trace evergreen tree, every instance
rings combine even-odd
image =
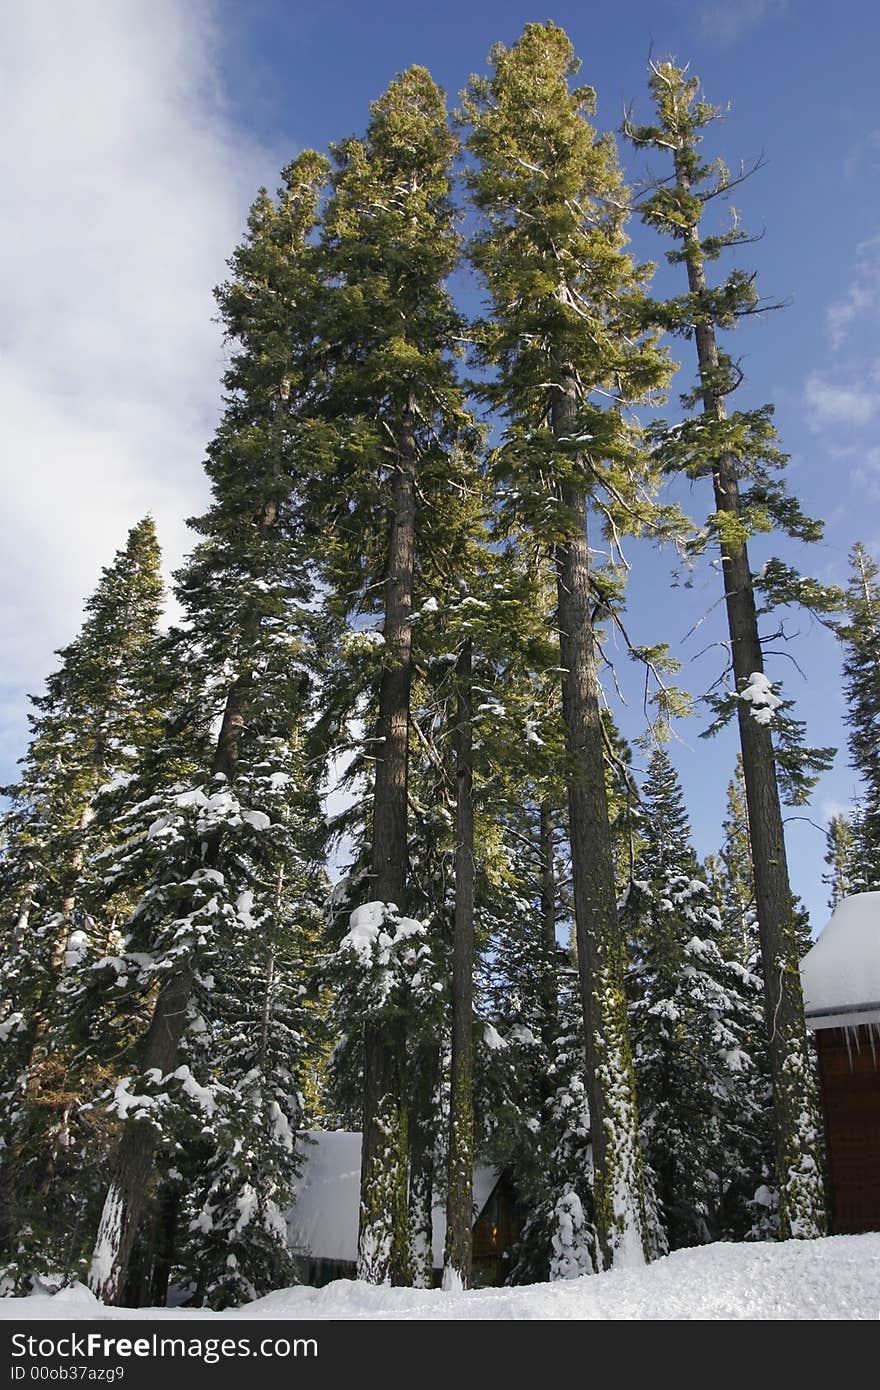
[[[613,550],[617,536],[637,519],[657,521],[645,504],[646,469],[626,411],[666,381],[666,363],[635,323],[640,274],[624,252],[624,194],[611,142],[597,138],[585,118],[594,105],[590,89],[569,87],[578,66],[565,33],[551,24],[527,26],[517,45],[492,49],[493,76],[473,79],[463,99],[473,164],[466,177],[482,220],[470,252],[490,291],[492,318],[478,328],[482,359],[498,370],[483,394],[502,411],[507,427],[495,459],[506,487],[501,502],[553,557],[556,568],[571,847],[596,1187],[595,1202],[601,1265],[610,1266],[619,1252],[644,1248],[644,1217],[633,1078],[623,988],[622,950],[617,921],[612,838],[605,786],[605,747],[599,706],[594,615],[613,601],[614,585],[592,563],[586,525],[598,516]]]
[[[204,1127],[195,1143],[197,1161],[183,1211],[190,1231],[179,1259],[179,1281],[196,1285],[198,1301],[213,1307],[234,1306],[294,1282],[285,1217],[299,1163],[298,1131],[309,1124],[304,1093],[307,1066],[326,1036],[321,1015],[308,1005],[307,990],[319,935],[321,905],[326,894],[317,811],[305,769],[299,768],[296,793],[283,810],[292,827],[312,826],[313,838],[294,832],[288,838],[289,853],[277,866],[274,893],[254,895],[254,912],[239,898],[238,920],[250,950],[218,959],[206,1025],[186,1040],[183,1051],[193,1072],[219,1077],[226,1089],[217,1108],[223,1119],[212,1152],[206,1147]]]
[[[313,357],[317,276],[311,235],[327,162],[307,151],[287,168],[277,204],[263,191],[251,210],[247,237],[230,262],[234,278],[217,292],[221,313],[235,349],[225,381],[229,393],[225,413],[207,454],[214,504],[194,525],[202,539],[176,579],[184,621],[174,636],[176,666],[187,677],[166,736],[127,811],[127,851],[116,866],[119,880],[149,875],[148,886],[131,918],[119,972],[152,997],[152,1018],[138,1048],[139,1075],[116,1088],[113,1106],[123,1125],[91,1265],[90,1285],[107,1302],[123,1299],[139,1224],[154,1186],[156,1154],[174,1147],[176,1132],[201,1115],[218,1141],[243,1123],[235,1085],[246,1085],[249,1119],[259,1112],[270,1129],[276,1125],[279,1091],[270,1068],[246,1084],[234,1076],[220,1081],[209,1050],[199,1080],[189,1064],[200,1056],[199,1036],[223,1034],[222,1007],[214,998],[219,973],[246,942],[257,960],[266,958],[262,929],[278,930],[274,907],[280,865],[308,857],[302,846],[316,833],[299,799],[309,795],[302,732],[309,711],[310,651],[319,642],[313,600],[313,565],[303,546],[305,487],[320,465],[322,438],[314,424]],[[251,1215],[262,1217],[269,1207],[248,1199]]]
[[[374,610],[376,589],[381,589],[381,666],[377,701],[370,824],[370,901],[385,905],[391,923],[409,910],[408,797],[411,693],[413,680],[413,616],[424,574],[449,537],[445,526],[465,461],[461,444],[473,432],[453,363],[461,326],[444,283],[457,261],[459,244],[450,192],[456,142],[448,127],[444,98],[425,69],[416,66],[400,76],[373,106],[365,138],[345,140],[336,150],[337,171],[324,219],[324,257],[329,283],[324,327],[330,376],[326,407],[337,433],[337,453],[323,512],[339,609],[349,614]],[[381,1021],[362,1013],[364,1082],[359,1277],[372,1282],[408,1280],[406,1052],[406,1009],[384,1012]]]
[[[798,747],[799,725],[784,722],[783,703],[765,674],[755,589],[763,589],[764,604],[799,602],[818,610],[833,606],[837,598],[776,560],[768,563],[759,582],[750,570],[747,543],[754,531],[778,528],[790,536],[815,541],[822,529],[805,515],[773,472],[785,462],[776,445],[770,408],[728,414],[727,399],[742,377],[719,343],[719,334],[759,307],[753,277],[735,269],[718,288],[710,288],[705,268],[727,248],[746,239],[739,226],[724,234],[707,233],[701,224],[712,199],[726,195],[732,182],[724,166],[700,157],[701,131],[718,113],[699,97],[699,83],[669,61],[651,66],[650,88],[656,104],[658,125],[636,127],[627,121],[626,132],[637,147],[662,149],[673,161],[673,180],[663,182],[642,204],[642,218],[677,243],[667,257],[687,270],[688,294],[655,307],[653,317],[663,328],[696,339],[699,386],[684,399],[687,406],[700,404],[703,412],[671,430],[658,426],[659,455],[669,471],[712,479],[715,507],[706,531],[720,547],[735,690],[720,712],[724,718],[736,710],[742,750],[765,988],[766,1023],[773,1083],[782,1235],[807,1238],[822,1234],[826,1226],[820,1155],[821,1139],[803,1010],[793,903],[789,885],[778,782],[785,775],[795,795],[804,795],[811,774],[828,765],[832,750],[806,752]]]
[[[456,763],[455,899],[452,971],[452,1019],[446,1244],[444,1262],[444,1287],[471,1287],[474,1142],[473,1091],[474,932],[475,856],[473,790],[473,652],[471,638],[465,638],[456,665],[457,700],[455,749]]]
[[[111,902],[99,871],[99,856],[111,853],[121,837],[103,809],[108,789],[128,782],[138,759],[153,742],[160,719],[161,699],[154,673],[158,621],[163,599],[159,549],[151,517],[135,526],[85,606],[86,618],[77,639],[60,651],[60,667],[47,679],[46,694],[34,698],[30,742],[18,784],[5,790],[13,801],[4,818],[2,902],[3,960],[0,970],[3,1046],[0,1094],[4,1253],[21,1288],[39,1270],[69,1265],[80,1252],[88,1194],[93,1190],[98,1153],[83,1165],[83,1106],[93,1095],[109,1041],[101,1038],[99,1048],[78,1046],[75,987],[90,964],[108,948],[119,903]]]
[[[852,891],[873,891],[880,887],[880,758],[878,754],[878,727],[880,723],[880,679],[878,675],[880,656],[880,590],[878,586],[878,566],[860,542],[850,551],[851,575],[846,595],[846,619],[838,628],[838,636],[844,648],[843,679],[847,703],[848,742],[851,765],[862,780],[863,794],[853,829],[855,842],[852,852]]]
[[[755,891],[742,760],[742,755],[738,753],[734,776],[728,784],[726,795],[726,815],[722,825],[723,841],[719,856],[723,885],[720,891],[726,932],[726,948],[731,956],[749,969],[760,971],[760,943],[755,902]]]
[[[512,943],[504,966],[487,984],[487,1000],[493,1000],[491,1029],[487,1027],[480,1059],[480,1117],[486,1155],[510,1176],[524,1221],[513,1252],[507,1283],[528,1283],[592,1273],[598,1261],[594,1204],[590,1117],[584,1075],[583,1023],[577,970],[560,950],[554,971],[557,987],[554,1036],[546,1042],[539,1032],[541,1009],[534,987],[535,932],[527,930],[539,919],[525,915],[525,900],[511,900],[512,923],[505,923],[499,911],[497,920]]]
[[[830,890],[828,905],[832,912],[840,901],[858,891],[859,875],[856,863],[856,842],[853,823],[846,815],[838,813],[831,817],[826,834],[826,849],[825,862],[828,866],[828,872],[822,875],[823,882],[827,884]]]
[[[540,668],[547,651],[543,605],[534,603],[541,586],[519,574],[515,550],[485,551],[470,559],[472,593],[463,593],[455,611],[453,630],[458,629],[456,671],[456,877],[452,972],[452,1011],[445,1286],[470,1287],[472,1274],[473,1168],[477,1155],[475,1121],[474,967],[476,946],[491,950],[485,917],[493,896],[489,884],[499,862],[509,860],[505,840],[519,820],[530,842],[529,815],[520,821],[520,796],[531,799],[548,775],[548,747],[538,731],[548,713],[546,672]],[[549,856],[537,869],[542,892],[538,937],[529,964],[538,988],[543,1035],[553,1034],[556,1010],[555,931],[556,908],[550,809],[545,791],[540,854]],[[525,935],[521,898],[515,920],[517,934]]]
[[[665,749],[659,744],[652,754],[642,796],[641,843],[623,913],[631,945],[630,990],[633,1044],[645,1154],[665,1236],[671,1249],[696,1244],[730,1233],[736,1211],[756,1187],[762,1172],[742,1143],[760,1121],[760,1110],[751,1089],[757,1073],[752,1047],[758,981],[735,962],[724,960],[722,916],[703,877],[690,840],[690,827],[677,775]]]

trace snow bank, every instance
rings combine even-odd
[[[26,1299],[0,1299],[0,1319],[164,1319],[178,1324],[190,1318],[231,1320],[292,1319],[481,1320],[756,1320],[797,1319],[876,1320],[880,1309],[880,1233],[781,1243],[717,1244],[675,1253],[641,1269],[613,1271],[603,1275],[512,1289],[488,1289],[469,1292],[378,1287],[342,1280],[318,1290],[306,1287],[278,1291],[241,1308],[213,1314],[205,1310],[103,1308],[82,1284],[53,1296],[36,1295]]]
[[[811,1027],[834,1026],[880,1021],[880,891],[851,896],[841,901],[816,942],[801,963],[805,1010]]]

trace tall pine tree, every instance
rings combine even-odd
[[[878,730],[880,722],[880,591],[878,566],[861,543],[857,543],[850,553],[851,575],[846,596],[847,619],[838,627],[838,635],[843,647],[843,681],[847,702],[848,745],[851,765],[861,779],[863,791],[860,805],[852,827],[854,841],[847,875],[860,891],[872,891],[880,887],[880,756],[878,752]]]
[[[752,1046],[759,997],[758,980],[735,961],[725,960],[722,916],[698,864],[678,777],[664,746],[656,746],[642,791],[640,843],[632,882],[626,896],[623,919],[628,926],[631,963],[629,978],[634,1054],[646,1159],[669,1248],[703,1243],[731,1231],[732,1221],[762,1179],[761,1165],[747,1140],[761,1123],[761,1108],[753,1087],[759,1072]]]
[[[335,466],[328,478],[324,515],[339,608],[352,615],[373,611],[376,592],[381,591],[381,660],[376,715],[370,731],[374,751],[368,895],[394,921],[409,910],[410,886],[408,797],[413,671],[413,616],[430,556],[445,545],[444,512],[455,495],[463,464],[461,442],[472,430],[453,360],[462,325],[444,284],[460,253],[450,189],[456,142],[448,126],[444,96],[424,68],[415,67],[402,74],[374,104],[364,140],[348,139],[336,149],[337,170],[324,219],[324,258],[329,283],[324,328],[330,377],[325,406],[338,434]],[[375,1020],[363,1015],[364,1103],[358,1276],[371,1282],[406,1282],[409,1276],[406,1002],[395,1014],[388,1010]]]
[[[755,531],[777,528],[800,539],[816,540],[822,528],[807,518],[773,472],[785,461],[776,446],[770,408],[729,414],[726,400],[741,379],[736,367],[719,344],[719,334],[758,307],[753,277],[735,269],[717,289],[709,286],[706,268],[725,248],[745,240],[740,228],[720,234],[706,232],[701,223],[713,198],[727,194],[731,180],[724,166],[700,158],[701,131],[718,113],[699,97],[699,82],[670,62],[652,64],[649,85],[656,105],[657,125],[636,127],[627,121],[626,132],[637,147],[659,149],[672,158],[673,172],[642,204],[642,218],[676,243],[667,258],[685,267],[689,293],[655,307],[655,321],[669,331],[695,338],[700,384],[684,403],[701,406],[701,414],[659,434],[659,455],[669,470],[712,479],[715,507],[707,529],[720,548],[735,690],[724,713],[736,711],[742,751],[765,989],[766,1025],[773,1083],[782,1235],[811,1238],[826,1230],[821,1168],[821,1135],[803,1009],[794,908],[788,874],[777,770],[802,783],[805,772],[828,765],[830,749],[799,761],[796,747],[774,747],[774,730],[797,732],[783,723],[782,702],[765,674],[754,578],[749,565],[747,541]],[[804,602],[818,608],[828,605],[829,595],[776,560],[764,568],[767,602]]]
[[[826,851],[825,860],[828,870],[822,877],[830,890],[828,905],[832,911],[843,898],[862,890],[857,855],[857,843],[856,832],[861,829],[859,819],[852,820],[841,812],[831,816],[826,833]]]
[[[234,277],[218,291],[218,303],[234,350],[225,380],[228,394],[224,416],[207,454],[214,504],[193,525],[203,538],[176,579],[184,620],[174,638],[178,668],[188,675],[178,708],[128,818],[129,842],[119,877],[149,869],[149,885],[130,921],[130,954],[120,964],[152,997],[152,1016],[138,1049],[139,1075],[115,1094],[114,1107],[123,1125],[101,1220],[90,1275],[91,1287],[108,1302],[123,1299],[138,1228],[151,1193],[156,1154],[173,1141],[162,1116],[170,1104],[182,1124],[186,1113],[236,1123],[226,1087],[209,1064],[198,1082],[188,1059],[198,1055],[193,1039],[211,1026],[216,966],[247,941],[257,943],[276,894],[278,867],[297,855],[297,839],[313,830],[290,812],[303,775],[301,728],[309,716],[310,651],[316,640],[312,565],[303,545],[305,488],[319,466],[322,433],[314,426],[313,384],[317,277],[312,232],[327,161],[306,151],[287,169],[277,203],[263,191],[251,210],[247,237],[230,262]],[[258,1108],[269,1125],[279,1098],[269,1077]]]
[[[88,1130],[81,1107],[93,1097],[110,1040],[81,1038],[74,1000],[88,966],[110,949],[115,917],[125,907],[107,892],[99,856],[112,853],[122,836],[106,810],[109,792],[129,781],[137,764],[156,740],[163,700],[156,676],[157,626],[163,600],[159,547],[151,517],[134,527],[86,605],[86,617],[79,636],[59,653],[62,663],[48,679],[45,694],[34,698],[30,743],[19,782],[5,791],[13,800],[3,824],[3,962],[0,971],[0,997],[3,1001],[2,1106],[3,1243],[21,1281],[42,1269],[75,1263],[87,1218],[77,1200],[78,1174],[94,1177],[99,1168],[95,1152],[84,1167],[80,1143]]]
[[[492,49],[493,75],[472,80],[463,100],[472,163],[466,177],[481,220],[470,249],[473,261],[489,288],[492,317],[478,328],[482,360],[497,369],[497,378],[484,392],[505,418],[505,434],[495,458],[505,485],[504,503],[552,558],[556,572],[570,835],[595,1177],[595,1206],[601,1265],[610,1267],[619,1257],[638,1258],[645,1246],[643,1197],[634,1086],[623,985],[623,956],[617,918],[613,850],[605,783],[605,741],[600,713],[594,616],[614,594],[607,577],[594,568],[587,526],[604,528],[612,551],[619,531],[648,516],[644,493],[647,471],[626,411],[665,383],[667,370],[650,337],[637,331],[634,304],[642,277],[624,251],[625,196],[611,141],[598,138],[586,119],[595,104],[591,89],[570,87],[579,66],[564,31],[551,24],[528,26],[514,47]]]

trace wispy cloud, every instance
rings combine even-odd
[[[698,6],[695,16],[698,35],[704,42],[722,47],[731,47],[764,23],[784,16],[789,8],[789,0],[711,0]]]
[[[225,274],[225,260],[239,238],[247,205],[261,182],[271,181],[280,162],[231,127],[215,80],[213,6],[206,0],[152,0],[151,5],[98,5],[82,0],[52,6],[7,0],[0,68],[0,213],[7,250],[0,263],[0,452],[5,480],[0,532],[4,577],[0,635],[4,658],[0,696],[0,763],[8,765],[23,741],[24,689],[35,689],[52,664],[51,650],[72,636],[80,621],[81,601],[134,522],[149,509],[156,518],[170,568],[190,542],[181,520],[202,505],[205,489],[200,460],[218,407],[222,349],[211,289]]]
[[[863,493],[875,501],[880,500],[880,446],[873,445],[857,452],[851,471],[852,480],[862,489]]]
[[[850,425],[856,427],[865,425],[872,421],[877,413],[878,404],[877,391],[868,385],[833,380],[817,372],[808,376],[804,389],[804,399],[810,424],[813,429],[819,430],[827,426]]]
[[[845,296],[828,308],[826,315],[833,350],[841,347],[854,323],[867,318],[880,319],[880,233],[857,245],[854,274]]]
[[[843,171],[846,179],[851,180],[861,173],[874,174],[880,162],[880,127],[869,130],[854,144],[846,155],[843,162]]]

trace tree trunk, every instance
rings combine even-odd
[[[820,1161],[821,1140],[811,1059],[804,1017],[798,950],[771,727],[755,720],[750,703],[740,700],[738,714],[764,982],[764,1002],[775,1116],[777,1178],[780,1195],[780,1235],[809,1238],[826,1233],[824,1189]],[[746,543],[722,539],[720,545],[732,664],[737,692],[742,692],[752,674],[763,673],[763,657]],[[726,419],[725,399],[719,384],[719,355],[713,326],[707,314],[695,327],[704,415],[719,423]],[[713,477],[716,511],[738,518],[740,510],[736,457],[725,451],[715,464]],[[707,295],[704,261],[697,228],[691,227],[684,241],[689,288],[697,300]],[[677,185],[689,195],[691,186],[679,155],[675,157]]]
[[[34,895],[37,886],[35,882],[30,882],[25,887],[19,908],[13,933],[13,945],[16,950],[21,947],[28,932],[30,910],[33,905]]]
[[[445,1289],[471,1288],[472,1277],[473,1176],[474,1160],[473,1070],[474,885],[475,881],[472,745],[473,721],[471,643],[468,639],[462,648],[457,668],[458,700],[456,736],[456,816],[455,895],[452,983],[452,1043],[448,1161],[447,1219],[443,1282]]]
[[[84,861],[84,850],[80,843],[72,852],[70,863],[65,877],[58,935],[55,942],[51,963],[54,974],[59,975],[63,972],[65,957],[73,924],[77,895],[81,879]],[[78,819],[77,830],[81,833],[87,828],[95,815],[91,805],[87,804],[83,809]]]
[[[275,955],[274,947],[270,947],[267,963],[265,991],[261,1021],[261,1030],[260,1045],[258,1057],[259,1066],[265,1069],[268,1046],[268,1037],[274,1001],[273,996],[274,989]]]
[[[100,1222],[89,1278],[89,1287],[104,1303],[117,1304],[122,1296],[139,1223],[148,1199],[154,1156],[159,1137],[156,1130],[147,1120],[127,1120],[121,1139]],[[184,1030],[194,977],[193,965],[187,962],[175,972],[159,992],[142,1056],[142,1073],[155,1067],[163,1077],[175,1067],[179,1043]]]
[[[612,843],[605,779],[605,762],[594,645],[585,491],[581,485],[563,483],[560,498],[570,514],[571,534],[557,549],[557,578],[564,719],[566,738],[568,798],[578,962],[585,1032],[586,1072],[595,1177],[594,1194],[596,1226],[602,1267],[644,1262],[647,1254],[641,1153],[639,1144],[635,1088],[624,992],[623,947],[618,924]],[[552,422],[557,440],[575,434],[576,385],[571,375],[560,368],[560,385],[555,389]]]
[[[433,1283],[433,1216],[435,1125],[435,1094],[440,1065],[440,1049],[436,1042],[422,1043],[418,1046],[414,1067],[414,1080],[410,1087],[412,1110],[410,1126],[409,1185],[410,1268],[412,1285],[416,1287],[431,1288]]]
[[[384,612],[385,663],[379,689],[378,749],[373,800],[372,862],[374,898],[405,912],[408,869],[407,811],[409,720],[411,676],[411,622],[415,542],[415,462],[414,403],[410,401],[404,414],[394,477]],[[392,1025],[368,1024],[364,1030],[364,1089],[358,1256],[358,1278],[373,1284],[408,1282],[407,1159],[408,1151],[405,1076],[406,1025],[402,1015]]]
[[[556,969],[556,886],[552,813],[549,805],[545,800],[539,807],[539,842],[541,897],[542,959],[541,994],[542,1020],[541,1024],[542,1038],[546,1049],[551,1049],[556,1039],[558,1031],[558,991]]]
[[[167,1305],[169,1283],[174,1257],[178,1220],[182,1197],[181,1189],[174,1183],[166,1183],[160,1190],[154,1240],[154,1255],[149,1292],[151,1306],[162,1307]]]

